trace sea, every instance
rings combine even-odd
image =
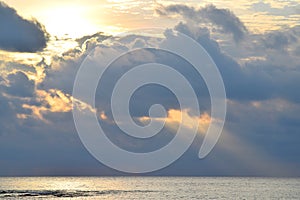
[[[5,177],[0,178],[0,199],[94,199],[184,199],[277,199],[300,199],[300,178],[265,178],[243,177],[133,177],[128,177],[12,177]]]

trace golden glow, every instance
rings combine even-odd
[[[100,114],[100,119],[105,120],[109,119],[108,118],[103,110]]]
[[[174,130],[176,131],[179,124],[183,125],[184,127],[188,129],[192,129],[196,126],[198,126],[198,132],[202,134],[205,134],[209,125],[211,121],[211,118],[209,114],[205,112],[199,116],[191,116],[188,111],[189,110],[182,110],[184,111],[174,109],[170,109],[166,118],[156,118],[152,120],[163,121],[164,121],[169,129]],[[138,119],[143,123],[149,123],[150,119],[149,117],[144,116]]]
[[[45,122],[48,122],[43,118],[42,111],[46,111],[47,109],[44,107],[40,107],[32,105],[26,104],[25,103],[22,107],[25,109],[27,109],[31,110],[32,114],[33,117],[41,120]]]
[[[23,108],[31,110],[31,115],[24,114],[20,113],[16,115],[20,119],[27,119],[28,117],[32,117],[43,121],[46,123],[51,123],[46,119],[44,118],[43,114],[48,112],[57,113],[64,113],[69,112],[71,111],[73,107],[73,103],[79,109],[83,112],[88,109],[88,112],[92,112],[96,113],[96,110],[90,106],[90,105],[76,99],[69,95],[64,93],[60,90],[50,89],[49,91],[41,90],[37,90],[37,95],[42,105],[40,106],[25,104],[22,105]],[[109,120],[108,119],[104,112],[102,113],[100,117],[101,117],[105,120]]]
[[[71,99],[70,95],[64,94],[62,91],[58,90],[51,89],[48,94],[45,90],[37,90],[38,96],[43,97],[46,102],[49,106],[49,110],[52,112],[67,112],[71,111],[72,107],[72,97]]]
[[[59,90],[50,89],[48,92],[43,90],[36,90],[37,95],[39,98],[42,104],[41,106],[37,106],[33,105],[25,104],[22,107],[26,109],[30,109],[32,112],[32,116],[36,118],[44,121],[47,122],[47,120],[45,120],[43,116],[43,112],[68,112],[72,110],[72,98],[70,95],[66,94]],[[22,118],[24,116],[18,115]]]

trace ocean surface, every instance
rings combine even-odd
[[[32,177],[17,177],[15,178],[0,178],[0,199],[96,199],[189,199],[300,199],[300,179],[284,178],[252,178],[204,177]]]

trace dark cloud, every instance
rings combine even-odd
[[[214,61],[218,68],[222,76],[226,89],[226,94],[229,99],[241,100],[245,100],[249,101],[254,100],[260,100],[270,98],[272,91],[271,82],[269,82],[268,75],[263,74],[265,73],[258,74],[254,71],[243,68],[238,62],[223,51],[217,41],[210,37],[210,33],[208,29],[200,27],[196,28],[192,28],[187,24],[183,23],[179,23],[175,28],[176,30],[189,36],[196,40],[200,44],[204,47]],[[254,76],[256,81],[253,80]]]
[[[220,29],[222,32],[232,34],[235,41],[240,41],[244,36],[248,32],[245,26],[240,20],[234,13],[227,9],[221,9],[217,8],[213,5],[208,5],[204,7],[197,10],[197,9],[183,5],[169,5],[171,6],[162,7],[156,10],[158,14],[163,15],[169,15],[176,14],[181,15],[188,21],[194,21],[194,23],[211,23]]]
[[[1,26],[0,35],[0,49],[9,51],[26,52],[36,52],[41,50],[46,46],[49,36],[44,27],[44,26],[34,19],[32,20],[27,20],[18,15],[18,13],[12,8],[8,6],[4,3],[0,1],[0,28]]]

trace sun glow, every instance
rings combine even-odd
[[[45,25],[48,32],[53,35],[60,37],[69,37],[73,38],[80,37],[84,35],[94,33],[98,31],[96,26],[91,23],[86,17],[85,15],[88,11],[87,12],[87,8],[80,6],[75,6],[71,7],[70,6],[66,7],[61,7],[51,8],[45,11],[41,20]]]

